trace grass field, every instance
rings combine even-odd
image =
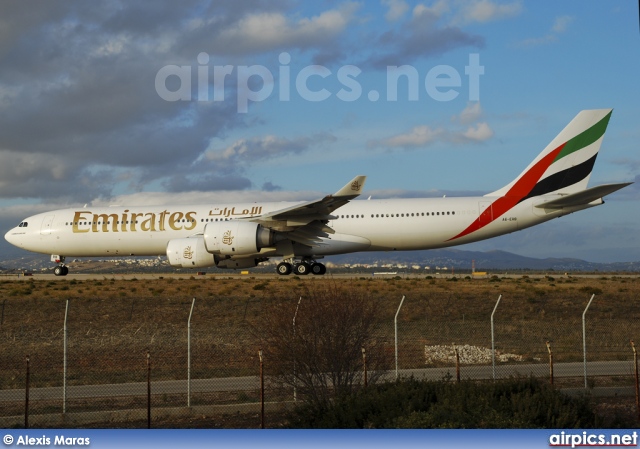
[[[98,280],[54,279],[0,280],[0,389],[24,388],[25,356],[30,355],[31,388],[62,385],[63,345],[65,309],[69,300],[67,385],[103,384],[145,381],[146,377],[146,353],[151,353],[154,380],[185,379],[187,362],[187,326],[192,300],[196,298],[191,324],[192,379],[257,375],[259,344],[253,332],[270,300],[290,302],[292,319],[300,296],[300,313],[304,313],[304,297],[308,290],[331,283],[341,288],[358,290],[379,305],[378,336],[390,353],[394,352],[394,320],[402,296],[407,297],[398,315],[399,368],[422,368],[430,366],[452,366],[451,360],[427,358],[429,348],[465,345],[486,350],[491,347],[490,318],[499,295],[503,297],[495,313],[495,344],[498,352],[518,355],[518,359],[509,363],[540,363],[540,377],[548,373],[546,340],[551,342],[556,362],[582,361],[582,314],[592,294],[596,295],[586,315],[588,360],[633,360],[630,339],[640,340],[640,278],[605,275],[587,278],[562,276],[473,279],[460,277],[450,279],[414,278],[374,279],[370,277],[306,278],[287,277],[230,279],[223,276],[118,280],[106,276]],[[248,390],[196,398],[196,403],[237,403],[256,400],[257,392]],[[632,377],[594,380],[594,384],[632,385]],[[82,408],[109,407],[109,401],[82,404]],[[174,398],[167,397],[165,402],[170,406]],[[468,363],[487,364],[487,360]]]

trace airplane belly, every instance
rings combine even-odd
[[[167,244],[169,239],[164,236],[160,238],[152,233],[143,236],[135,235],[104,233],[106,234],[88,234],[85,236],[71,235],[60,236],[54,252],[70,257],[91,257],[124,256],[128,255],[139,256],[153,256],[165,254]]]
[[[330,239],[322,239],[322,243],[312,249],[313,255],[324,255],[343,254],[353,252],[368,251],[372,243],[366,238],[354,235],[338,234],[333,234]]]

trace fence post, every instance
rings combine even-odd
[[[258,354],[259,354],[260,368],[259,372],[260,380],[260,391],[261,413],[261,429],[265,429],[264,408],[264,383],[263,360],[263,353],[260,348]]]
[[[68,352],[67,331],[68,313],[69,307],[69,301],[67,298],[65,313],[63,331],[63,340],[64,338],[63,347],[63,408],[62,413],[65,414],[66,413],[67,391],[67,356]]]
[[[188,320],[188,361],[188,371],[187,376],[188,374],[187,385],[187,394],[188,398],[187,405],[189,408],[191,405],[191,320],[196,298],[194,296],[192,303],[190,312]]]
[[[398,315],[405,299],[405,296],[403,295],[399,306],[395,315],[394,321],[395,337],[395,361],[396,381],[398,378],[398,336],[397,321]]]
[[[592,296],[587,305],[582,315],[582,319],[583,341],[583,355],[584,377],[584,386],[586,390],[588,388],[587,381],[587,361],[586,338],[586,313],[594,298],[596,294],[592,294]]]
[[[500,302],[501,298],[502,295],[499,295],[499,297],[495,305],[490,319],[491,321],[491,333],[492,355],[492,365],[493,379],[495,382],[496,376],[495,353],[495,349],[494,326],[494,315]]]
[[[25,412],[24,425],[25,429],[29,428],[28,420],[29,414],[29,398],[30,376],[30,358],[28,354],[26,357],[26,377],[25,400]]]
[[[293,395],[294,402],[297,402],[297,363],[296,365],[297,359],[297,351],[294,351],[294,359],[293,364],[294,376],[293,380],[294,384]],[[295,349],[296,341],[296,319],[298,311],[302,298],[300,295],[296,308],[293,319],[293,343]]]
[[[364,383],[364,387],[367,388],[368,384],[367,374],[366,359],[366,350],[363,346],[361,349],[362,353],[363,361]]]
[[[151,371],[150,352],[151,351],[147,350],[147,356],[146,354],[147,362],[147,413],[148,429],[152,428],[151,427]]]
[[[457,383],[460,383],[461,378],[460,377],[460,360],[458,347],[453,343],[455,353],[456,361],[456,379]]]
[[[551,342],[547,341],[546,344],[548,350],[549,356],[550,376],[550,384],[553,385],[554,383],[553,359],[553,355],[550,343]]]
[[[630,341],[633,350],[634,356],[635,378],[635,389],[636,405],[638,417],[640,421],[640,386],[638,366],[637,353],[633,340]]]

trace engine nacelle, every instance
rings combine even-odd
[[[217,256],[215,256],[216,263],[216,267],[222,269],[237,269],[252,268],[258,265],[259,260],[254,258],[245,258],[236,260],[234,259],[221,259]]]
[[[216,262],[213,255],[208,253],[202,235],[197,237],[174,239],[169,241],[166,252],[169,262],[173,267],[190,268],[201,268],[215,266]]]
[[[206,249],[209,253],[227,256],[249,255],[259,253],[261,248],[272,246],[274,243],[275,233],[269,229],[252,222],[231,220],[229,221],[213,222],[206,225],[204,231],[204,242]]]

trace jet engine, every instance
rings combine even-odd
[[[202,268],[217,265],[214,256],[207,251],[203,236],[197,236],[195,237],[175,239],[170,240],[167,246],[166,252],[169,262],[173,267],[184,268]]]
[[[259,253],[261,248],[272,246],[275,242],[275,232],[256,223],[245,221],[230,220],[230,221],[213,222],[206,225],[204,231],[204,243],[208,252],[213,254],[227,256],[236,256],[249,255]]]

